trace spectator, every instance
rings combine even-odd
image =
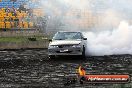
[[[19,20],[15,15],[14,23],[15,27],[18,27],[19,25]]]
[[[19,12],[24,11],[26,12],[27,10],[25,7],[24,9],[24,5],[20,5],[19,9],[18,10]]]
[[[10,11],[10,10],[7,6],[5,9],[5,12],[9,13]]]
[[[10,10],[10,11],[12,14],[12,16],[17,16],[16,12],[16,8],[15,10],[14,5]]]

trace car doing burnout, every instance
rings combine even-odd
[[[49,58],[53,59],[54,57],[55,59],[55,56],[70,55],[78,55],[83,57],[84,59],[85,57],[85,50],[87,46],[85,45],[87,45],[86,41],[87,43],[87,38],[84,38],[83,34],[80,32],[57,32],[53,38],[54,39],[50,40],[49,46],[48,48],[48,52]]]

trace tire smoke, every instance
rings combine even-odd
[[[125,21],[121,21],[123,22],[120,22],[120,24],[118,28],[112,31],[104,31],[99,33],[91,32],[84,33],[85,37],[87,37],[88,38],[87,43],[88,41],[87,45],[87,49],[86,54],[89,55],[99,56],[106,55],[121,54],[132,54],[132,39],[131,41],[132,35],[132,26],[128,26],[130,25]]]
[[[50,33],[60,31],[85,31],[84,35],[86,36],[88,40],[87,39],[88,44],[86,45],[88,45],[86,53],[89,57],[89,55],[100,56],[104,55],[123,54],[132,54],[132,39],[131,41],[132,33],[132,25],[131,27],[132,21],[131,22],[132,16],[132,10],[131,5],[132,7],[132,1],[130,0],[83,0],[42,0],[42,7],[45,13],[50,19],[48,20],[47,27],[46,26],[47,33]]]

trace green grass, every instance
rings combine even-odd
[[[0,42],[15,42],[18,43],[27,42],[31,41],[27,38],[31,38],[29,37],[19,36],[21,37],[0,37]],[[47,37],[41,36],[31,36],[31,37],[35,37],[37,41],[44,41],[48,39]]]

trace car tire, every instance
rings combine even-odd
[[[49,58],[51,59],[55,59],[55,56],[54,55],[50,55]]]
[[[86,58],[85,51],[85,47],[83,45],[82,57],[84,60]]]

